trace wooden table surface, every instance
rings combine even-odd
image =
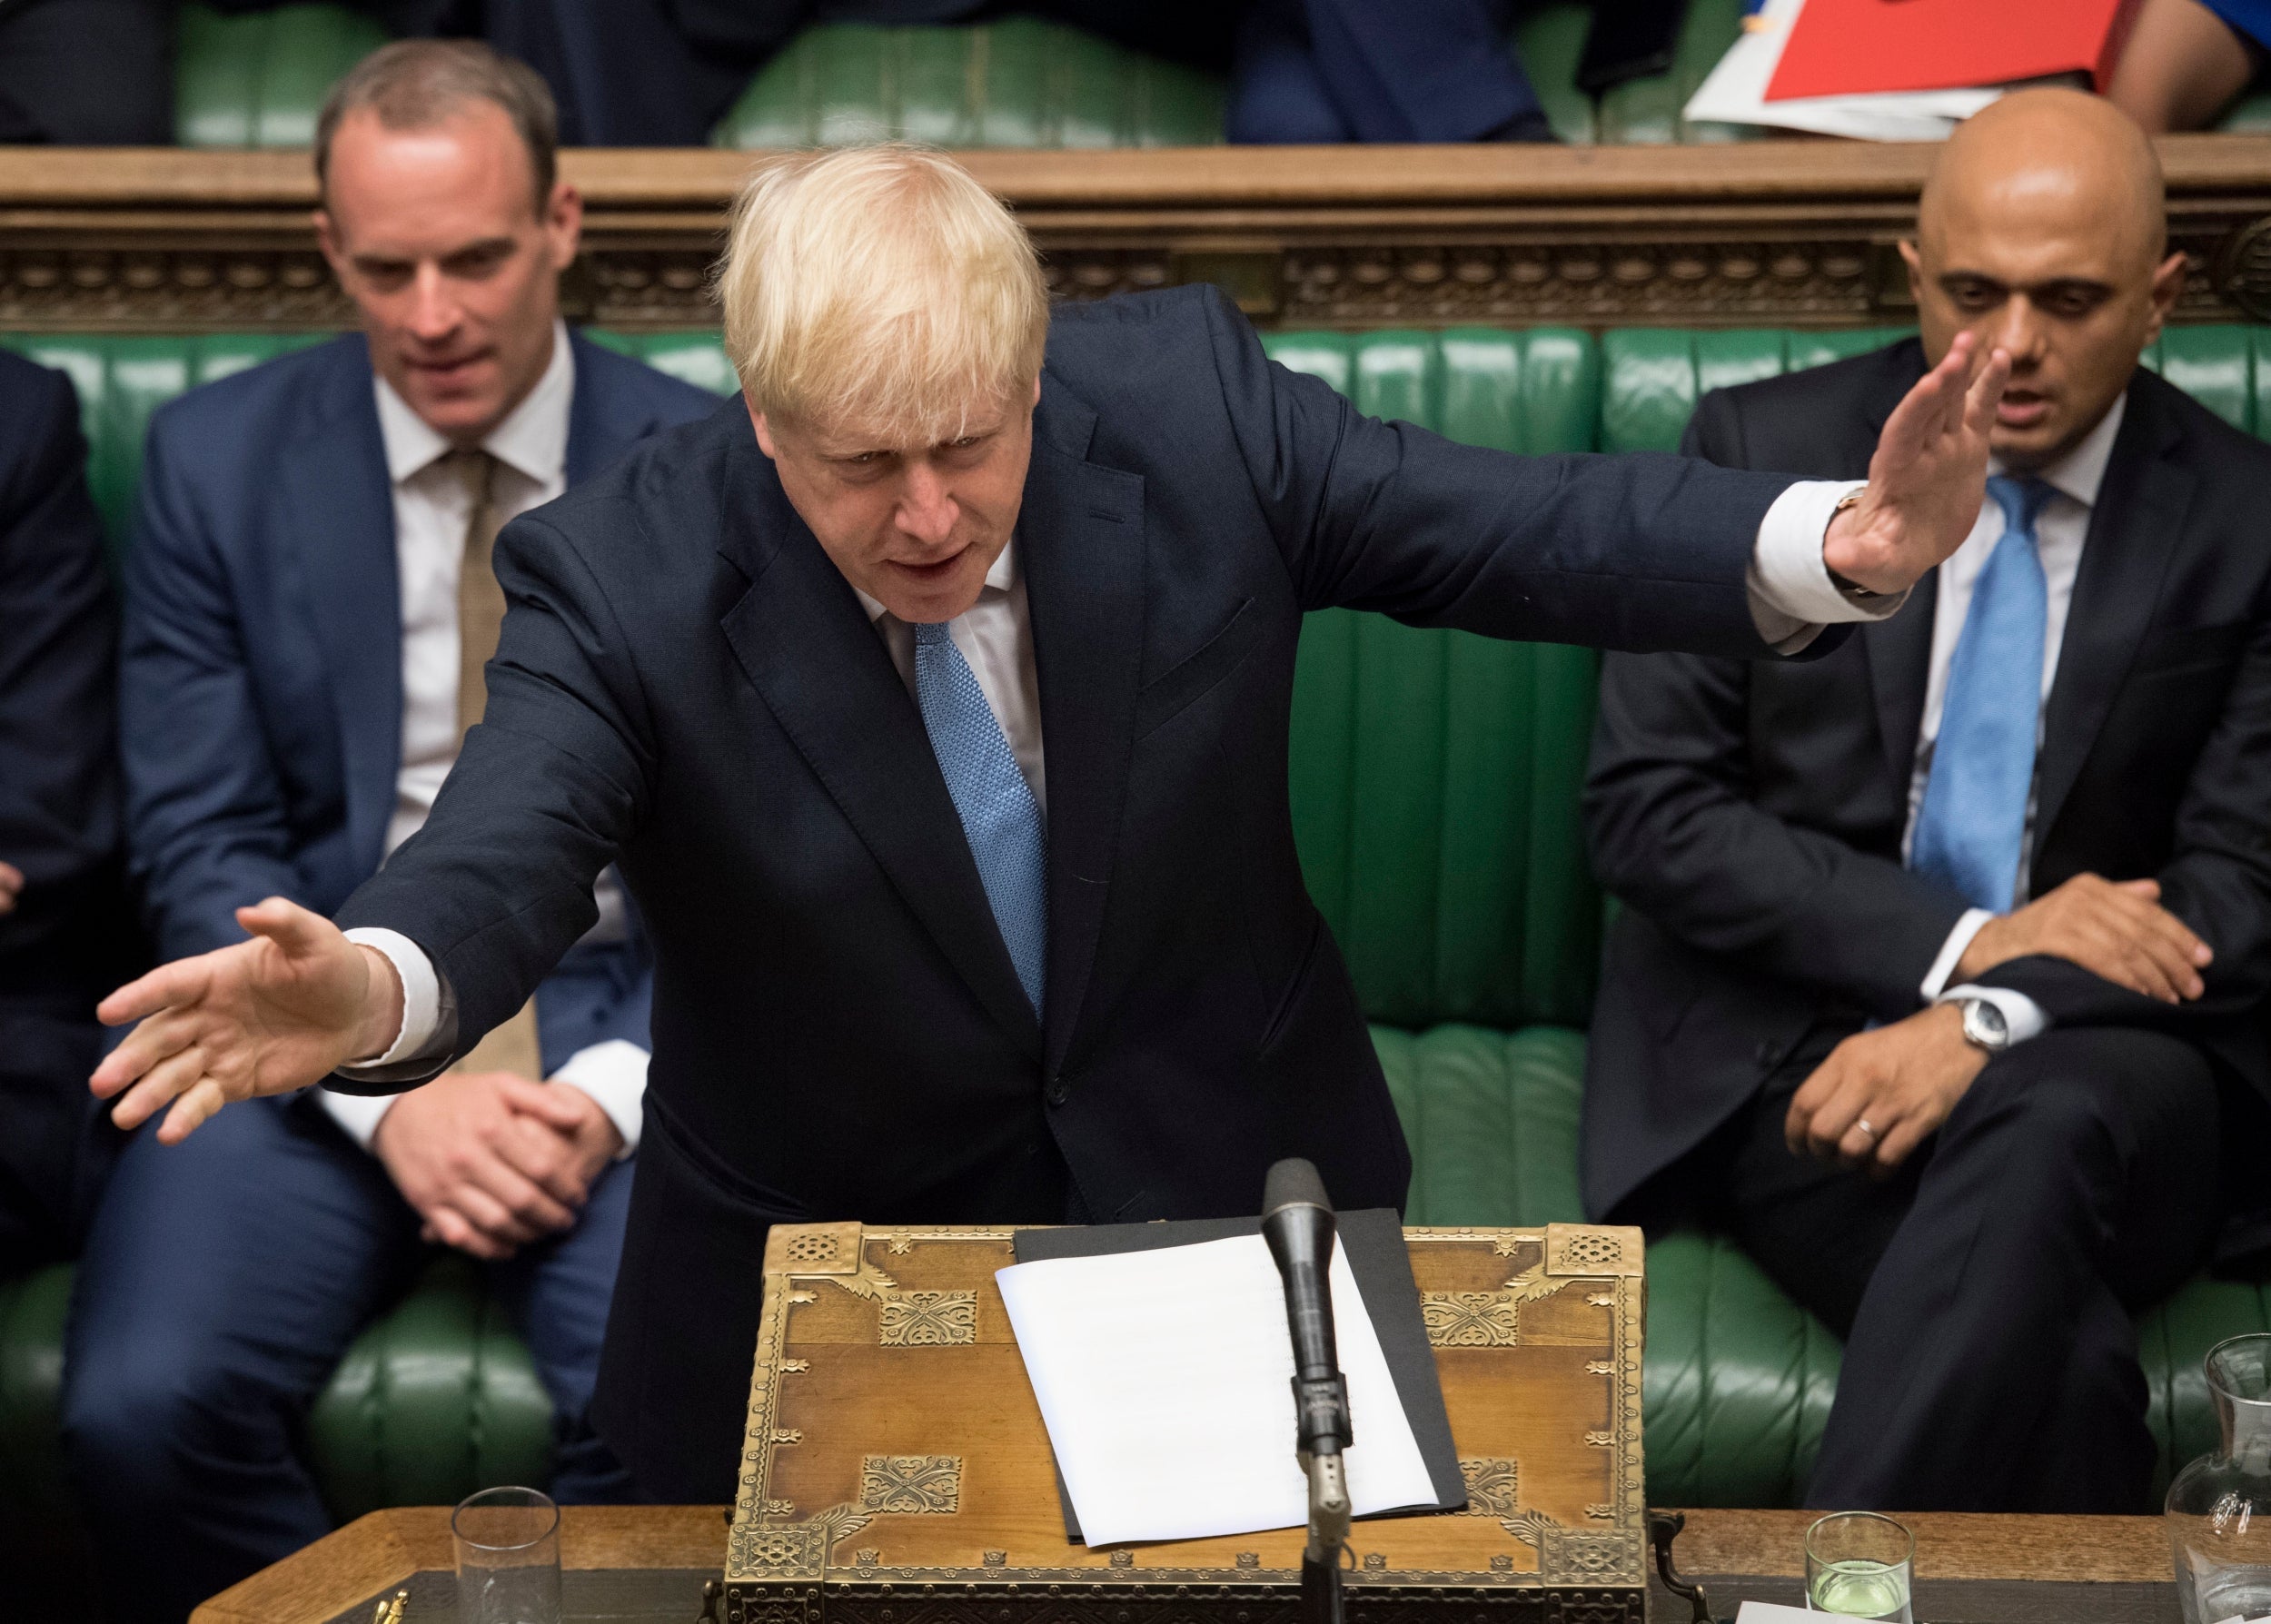
[[[2166,1585],[2171,1578],[2168,1540],[2159,1519],[1942,1514],[1903,1516],[1916,1536],[1919,1581],[2037,1579],[2116,1585]],[[192,1624],[323,1624],[424,1572],[447,1571],[453,1565],[446,1508],[413,1508],[373,1512],[215,1598],[195,1612]],[[565,1570],[664,1570],[719,1571],[723,1562],[727,1525],[720,1507],[572,1507],[563,1510],[562,1561]],[[1812,1512],[1690,1510],[1674,1555],[1685,1574],[1797,1577],[1802,1573],[1801,1538]],[[1719,1611],[1731,1613],[1731,1600],[1717,1600]]]

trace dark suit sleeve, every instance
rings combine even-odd
[[[1753,805],[1748,755],[1750,667],[1746,661],[1681,656],[1610,655],[1605,660],[1584,807],[1594,871],[1606,888],[1692,947],[1736,956],[1757,970],[1895,1020],[1917,1010],[1921,980],[1965,909],[1962,901],[1885,858],[1857,851],[1840,838],[1787,822]],[[1690,426],[1684,450],[1714,460],[1742,455],[1740,418],[1721,395],[1707,395]]]
[[[2134,994],[2063,959],[2041,956],[2009,961],[1976,979],[1981,985],[2013,988],[2033,998],[2056,1025],[2145,1025],[2181,1030],[2190,1023],[2246,1014],[2271,995],[2271,606],[2258,606],[2259,613],[2216,724],[2194,765],[2176,817],[2174,857],[2157,872],[2165,905],[2194,929],[2216,955],[2203,976],[2207,990],[2201,1000],[2173,1006]]]
[[[1753,657],[1769,654],[1751,619],[1746,581],[1760,520],[1791,480],[1659,455],[1526,457],[1456,444],[1411,425],[1364,418],[1324,383],[1270,363],[1248,324],[1219,296],[1205,304],[1233,432],[1305,609],[1336,605],[1383,611],[1416,625],[1455,627],[1503,638]],[[1809,653],[1823,652],[1838,639],[1826,634]]]
[[[162,412],[147,440],[134,542],[128,562],[124,645],[120,677],[121,739],[127,782],[129,847],[162,957],[171,959],[243,940],[233,911],[274,894],[301,900],[284,795],[255,700],[235,591],[185,456]]]
[[[118,836],[114,700],[116,608],[103,562],[102,533],[84,478],[85,454],[74,391],[64,373],[12,362],[0,398],[0,858],[23,872],[27,886],[15,913],[0,916],[0,950],[27,946],[58,923],[86,881],[114,857]]]
[[[640,681],[601,585],[567,537],[540,517],[524,516],[504,528],[495,549],[496,569],[509,605],[497,657],[489,668],[485,719],[471,730],[425,825],[338,912],[338,924],[403,929],[431,958],[453,995],[459,1054],[513,1013],[597,917],[592,885],[643,816],[650,780],[650,722]],[[348,1086],[405,1087],[441,1069],[445,1055],[404,1074],[401,1067]]]

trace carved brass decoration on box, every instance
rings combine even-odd
[[[969,1344],[976,1341],[977,1299],[976,1292],[904,1292],[883,1301],[879,1319],[879,1343],[886,1346],[932,1346]]]
[[[874,1514],[952,1514],[958,1511],[964,1460],[957,1456],[868,1456],[862,1461],[859,1502],[862,1510]]]
[[[1459,1462],[1468,1495],[1465,1515],[1498,1518],[1515,1516],[1518,1509],[1518,1463],[1512,1458],[1464,1459]]]
[[[1036,1528],[1036,1507],[1054,1521],[1056,1486],[1045,1433],[991,1276],[1014,1258],[1008,1230],[860,1229],[848,1225],[778,1226],[770,1236],[741,1478],[726,1570],[727,1624],[1188,1624],[1198,1617],[1285,1624],[1298,1584],[1300,1530],[1177,1544],[1172,1569],[1145,1549],[1090,1550]],[[1413,1273],[1429,1303],[1450,1302],[1488,1327],[1488,1340],[1445,1341],[1432,1332],[1470,1501],[1468,1517],[1397,1519],[1365,1524],[1364,1554],[1347,1577],[1352,1610],[1386,1624],[1463,1624],[1479,1603],[1505,1623],[1641,1624],[1643,1527],[1639,1384],[1642,1295],[1638,1231],[1410,1230]],[[1507,1382],[1538,1382],[1537,1393],[1507,1404]]]

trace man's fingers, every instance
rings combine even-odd
[[[501,1078],[500,1090],[514,1109],[533,1116],[563,1133],[571,1133],[580,1127],[586,1120],[588,1097],[574,1090],[510,1075]]]
[[[502,1261],[511,1255],[514,1248],[493,1239],[478,1228],[461,1213],[451,1207],[437,1206],[428,1214],[428,1225],[437,1238],[446,1244],[485,1261]]]
[[[168,1145],[179,1144],[229,1102],[219,1081],[208,1074],[200,1077],[186,1089],[175,1102],[157,1131],[157,1136],[161,1144]]]
[[[575,1213],[501,1157],[486,1164],[475,1175],[480,1187],[510,1213],[518,1224],[531,1232],[529,1239],[539,1233],[565,1230],[574,1225]]]
[[[1874,1170],[1882,1174],[1888,1174],[1903,1164],[1938,1124],[1927,1121],[1922,1115],[1911,1114],[1902,1118],[1888,1128],[1874,1152]]]
[[[90,1078],[90,1089],[99,1098],[112,1098],[164,1062],[197,1042],[200,1023],[192,1012],[167,1009],[143,1021],[103,1060]]]
[[[580,1211],[588,1200],[589,1190],[579,1172],[573,1141],[534,1118],[517,1118],[513,1129],[496,1147],[510,1166],[570,1208]]]
[[[115,1027],[141,1020],[168,1007],[193,1003],[203,996],[210,983],[210,966],[205,961],[211,956],[199,956],[164,965],[109,994],[96,1007],[97,1017],[104,1025]]]
[[[205,1057],[202,1049],[193,1045],[164,1056],[145,1071],[135,1084],[113,1107],[111,1114],[115,1124],[124,1130],[134,1130],[195,1084],[205,1073]]]
[[[268,938],[293,958],[313,954],[325,942],[325,933],[334,928],[327,919],[281,896],[271,896],[257,905],[237,909],[234,916],[241,926],[252,934]]]
[[[2011,358],[2007,351],[1998,348],[1991,352],[1970,382],[1964,400],[1965,424],[1970,432],[1984,440],[1992,430],[2001,398],[2008,381],[2011,367]]]
[[[522,1223],[484,1189],[471,1183],[460,1185],[451,1194],[451,1203],[478,1230],[491,1242],[513,1247],[539,1238],[540,1232]]]
[[[2155,901],[2158,900],[2161,894],[2161,888],[2158,881],[2150,877],[2114,883],[2113,889]]]

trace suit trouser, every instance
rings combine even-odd
[[[102,1028],[92,1019],[92,1000],[56,995],[0,995],[0,1281],[76,1254],[115,1148],[115,1137],[85,1081],[101,1056]]]
[[[2190,1045],[2162,1034],[2111,1029],[2052,1031],[1988,1063],[1938,1133],[1893,1177],[1881,1181],[1787,1151],[1782,1127],[1791,1096],[1847,1029],[1817,1032],[1770,1075],[1756,1098],[1690,1163],[1698,1177],[1715,1181],[1720,1214],[1740,1243],[1788,1292],[1848,1339],[1844,1362],[1806,1501],[1831,1509],[2145,1512],[2155,1453],[2131,1315],[2168,1294],[2200,1264],[2220,1218],[2217,1088],[2207,1060]]]
[[[179,1146],[161,1146],[147,1128],[127,1144],[88,1240],[70,1315],[63,1423],[66,1455],[99,1555],[109,1624],[181,1619],[198,1602],[329,1531],[333,1524],[301,1450],[305,1417],[356,1333],[406,1289],[434,1250],[419,1240],[420,1222],[377,1159],[354,1144],[309,1098],[288,1097],[231,1105]],[[584,1424],[633,1181],[628,1163],[604,1171],[576,1228],[494,1267],[491,1278],[523,1330],[563,1437],[551,1489],[563,1500],[611,1498],[623,1480],[610,1456]]]
[[[1536,94],[1505,38],[1506,5],[1501,0],[1402,0],[1391,6],[1371,0],[1258,0],[1242,19],[1225,134],[1233,143],[1469,142],[1516,119],[1542,114]]]

